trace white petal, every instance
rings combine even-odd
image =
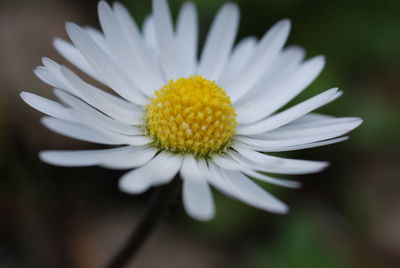
[[[234,42],[236,37],[239,20],[239,11],[236,5],[231,3],[226,4],[220,9],[213,22],[207,37],[201,57],[197,73],[198,74],[203,76],[210,80],[216,80],[222,72],[230,54]]]
[[[134,170],[127,173],[120,179],[119,184],[120,189],[123,191],[134,194],[138,194],[143,192],[153,186],[169,183],[178,172],[181,166],[182,161],[182,157],[177,155],[173,155],[165,152],[161,152],[147,164],[144,166]]]
[[[42,97],[28,92],[23,92],[21,93],[20,94],[21,98],[29,105],[35,109],[50,116],[55,117],[60,119],[69,120],[71,119],[70,113],[68,112],[66,107],[63,106],[59,103]]]
[[[225,86],[230,80],[235,78],[238,75],[240,75],[240,73],[252,54],[257,41],[255,37],[248,37],[241,40],[234,48],[227,64],[218,80],[218,84],[222,87],[226,89],[229,94],[230,88]]]
[[[58,88],[63,88],[64,86],[46,67],[42,66],[39,66],[34,69],[34,74],[41,80],[45,83],[51,86]]]
[[[167,79],[175,79],[180,78],[181,74],[177,60],[178,59],[177,55],[178,55],[176,43],[174,37],[173,29],[172,20],[169,8],[166,0],[153,0],[153,11],[155,31],[157,40],[157,43],[160,55],[160,61]]]
[[[182,194],[183,200],[183,204],[187,213],[195,219],[204,221],[209,220],[214,216],[215,212],[214,202],[211,190],[206,180],[205,175],[201,171],[198,164],[194,158],[190,156],[185,156],[180,173],[182,177],[183,181],[183,190]]]
[[[152,52],[158,55],[158,50],[157,39],[155,31],[154,20],[152,16],[150,15],[146,17],[143,23],[143,30],[142,28],[143,36],[144,40],[149,48],[151,48]]]
[[[238,195],[236,189],[234,189],[230,183],[227,183],[224,177],[221,173],[221,168],[217,166],[211,161],[207,167],[207,164],[203,165],[200,165],[200,168],[205,175],[210,184],[224,194],[233,198],[239,198],[237,197]]]
[[[240,125],[237,130],[237,135],[250,135],[263,133],[279,127],[284,125],[324,105],[330,102],[336,98],[335,94],[338,94],[337,89],[330,89],[301,103],[294,106],[284,111],[277,114],[271,116],[261,121],[251,124],[244,126]],[[240,113],[238,113],[238,120],[239,122]]]
[[[144,45],[143,41],[135,23],[129,13],[124,6],[119,3],[113,3],[114,11],[104,2],[99,2],[99,17],[108,42],[113,49],[113,52],[119,63],[123,64],[125,66],[124,70],[132,83],[137,84],[140,89],[148,96],[151,96],[155,90],[160,88],[164,83],[163,76],[150,57],[148,51]]]
[[[73,64],[81,70],[93,78],[103,83],[102,79],[101,79],[83,56],[80,51],[76,48],[70,43],[60,38],[55,38],[53,42],[53,44],[56,49],[62,56]]]
[[[214,155],[212,158],[212,162],[216,164],[218,166],[225,169],[230,170],[240,170],[244,167],[240,163],[236,161],[231,157],[228,155],[221,156],[217,155]]]
[[[122,147],[110,149],[98,150],[61,151],[44,151],[40,153],[40,158],[45,162],[54,165],[72,167],[99,165],[109,168],[116,169],[128,169],[142,166],[152,159],[156,153],[155,149],[140,147],[134,147],[128,146],[126,147]]]
[[[103,91],[85,82],[70,70],[66,67],[62,67],[62,72],[65,77],[72,86],[69,91],[73,94],[76,95],[89,104],[111,117],[115,119],[124,123],[129,124],[135,125],[139,124],[142,117],[143,116],[142,111],[138,110],[134,104],[128,103],[117,97]]]
[[[226,88],[231,88],[231,92],[230,96],[232,100],[240,97],[241,92],[246,92],[248,88],[252,87],[266,72],[281,49],[286,41],[290,30],[290,20],[282,20],[274,25],[263,37],[258,44],[243,70],[240,76],[237,76],[236,79],[232,79],[229,84],[226,85]]]
[[[282,76],[277,82],[270,84],[265,83],[265,82],[258,85],[259,89],[254,89],[253,92],[248,93],[252,96],[247,98],[248,102],[238,107],[237,111],[240,116],[237,121],[240,123],[250,123],[255,122],[271,114],[286,104],[307,87],[320,73],[324,65],[325,61],[323,57],[319,56],[311,59],[299,66],[296,71],[289,75]]]
[[[112,151],[107,154],[100,154],[97,156],[98,160],[98,164],[104,167],[114,169],[129,169],[139,167],[144,165],[148,162],[154,157],[157,152],[155,149],[142,146],[138,147],[127,146],[122,149],[118,151]]]
[[[40,66],[35,69],[35,74],[46,83],[47,83],[58,89],[62,89],[70,93],[78,96],[98,109],[104,112],[118,115],[118,114],[123,112],[128,115],[121,118],[120,121],[128,120],[128,123],[133,124],[135,123],[131,121],[131,118],[137,118],[130,112],[141,110],[137,105],[127,102],[119,97],[103,91],[85,82],[65,66],[62,66],[50,59],[45,57],[41,59],[45,67]]]
[[[342,118],[330,118],[322,120],[314,121],[310,121],[302,123],[296,122],[297,120],[291,123],[261,135],[255,136],[256,138],[271,139],[276,139],[299,138],[307,136],[316,135],[327,134],[335,132],[342,132],[346,133],[356,128],[362,123],[362,119],[353,117],[344,117]]]
[[[334,117],[329,115],[316,113],[309,113],[288,124],[288,125],[297,124],[303,123],[314,122],[327,119],[334,118]]]
[[[193,74],[196,68],[197,62],[198,33],[198,19],[197,12],[196,8],[194,4],[190,2],[183,3],[183,5],[179,13],[177,22],[176,39],[177,46],[179,53],[178,52],[181,73],[184,78]]]
[[[256,170],[268,172],[272,173],[285,174],[305,174],[319,172],[326,168],[329,164],[326,162],[305,160],[289,159],[272,156],[257,152],[242,144],[238,143],[233,147],[237,152],[230,151],[228,154],[233,157],[236,161],[240,163],[247,168],[247,167],[251,167]]]
[[[248,137],[238,136],[235,138],[239,141],[261,150],[266,151],[269,149],[273,150],[277,148],[295,146],[317,142],[338,137],[345,134],[359,126],[362,122],[362,120],[358,118],[329,118],[316,121],[308,121],[301,123],[296,123],[297,120],[290,124],[260,135],[253,135]]]
[[[264,152],[275,152],[292,151],[305,149],[323,146],[341,142],[346,140],[348,139],[347,135],[346,137],[343,137],[332,139],[325,141],[314,142],[305,144],[289,146],[285,146],[273,148],[269,147],[249,146],[252,149]]]
[[[133,103],[141,105],[145,104],[147,101],[145,97],[141,93],[130,81],[113,61],[87,34],[87,33],[78,26],[72,23],[67,23],[66,25],[67,31],[71,39],[85,57],[86,59],[96,71],[107,83],[111,88],[121,96]]]
[[[106,116],[88,105],[84,102],[73,96],[69,94],[59,90],[54,90],[55,94],[64,102],[76,110],[81,117],[87,118],[87,123],[91,123],[122,134],[131,135],[140,135],[143,133],[139,129],[131,125],[125,124]]]
[[[112,57],[112,55],[113,55],[104,35],[101,31],[91,26],[84,26],[83,29],[92,40],[109,56]]]
[[[55,87],[65,90],[70,91],[71,86],[67,80],[65,78],[61,71],[61,66],[57,63],[49,58],[43,57],[42,62],[44,66],[49,72],[51,75],[53,80],[51,81],[57,81],[57,86]]]
[[[227,183],[229,183],[236,191],[238,195],[236,197],[246,203],[250,205],[270,212],[283,214],[288,212],[288,207],[283,203],[264,190],[259,186],[251,180],[244,175],[239,172],[225,170],[221,170],[221,173],[224,177]]]
[[[246,175],[260,180],[266,182],[276,185],[277,185],[290,188],[298,188],[301,186],[300,182],[289,180],[275,178],[256,172],[252,170],[244,170],[246,171],[242,171],[242,173],[246,174]]]
[[[290,151],[310,148],[327,145],[343,141],[348,138],[342,138],[332,139],[333,138],[344,134],[347,132],[333,132],[333,133],[318,135],[314,135],[301,138],[297,138],[280,140],[273,141],[269,140],[262,140],[254,139],[243,137],[237,139],[238,141],[243,143],[255,150],[260,151],[267,152],[271,152]],[[330,139],[332,140],[326,140]]]
[[[48,128],[57,133],[68,137],[76,139],[90,142],[95,143],[113,145],[119,145],[124,144],[124,142],[110,137],[99,131],[84,125],[76,123],[48,117],[42,118],[42,123]]]
[[[52,165],[68,167],[78,167],[91,166],[96,165],[98,161],[96,157],[100,150],[80,150],[78,151],[43,151],[39,153],[40,159],[45,162]]]
[[[270,92],[274,92],[275,95],[281,93],[277,85],[283,84],[301,68],[301,61],[303,60],[305,53],[304,49],[296,46],[290,46],[292,47],[285,48],[274,60],[271,65],[271,66],[259,80],[251,87],[247,88],[247,91],[241,92],[241,96],[234,100],[232,100],[235,107],[240,107],[249,103],[250,102],[254,102],[259,100],[262,94],[270,94]],[[238,75],[241,73],[239,71]]]

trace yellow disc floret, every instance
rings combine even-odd
[[[229,145],[235,133],[236,121],[236,114],[229,97],[224,90],[215,83],[200,76],[194,76],[187,78],[181,78],[176,80],[172,80],[166,85],[155,92],[155,96],[150,99],[150,104],[147,105],[146,111],[144,128],[146,132],[153,140],[153,145],[161,149],[176,153],[191,153],[198,157],[208,157],[215,153],[222,153]]]

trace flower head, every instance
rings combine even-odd
[[[54,87],[54,92],[63,104],[26,92],[20,95],[32,107],[48,115],[42,121],[45,126],[60,134],[84,141],[114,146],[108,149],[76,151],[45,151],[40,154],[41,159],[51,164],[63,166],[100,166],[117,169],[131,169],[120,180],[120,190],[135,194],[142,193],[150,187],[168,183],[179,173],[183,181],[183,204],[189,215],[200,220],[208,220],[214,216],[214,205],[210,185],[255,207],[277,213],[287,213],[287,206],[257,185],[253,179],[287,187],[299,187],[298,182],[279,179],[266,174],[303,174],[321,171],[327,166],[326,162],[289,159],[267,155],[268,152],[290,151],[325,145],[346,140],[342,136],[362,123],[359,118],[337,118],[311,112],[339,97],[342,93],[336,89],[331,89],[282,111],[277,111],[303,90],[317,77],[324,65],[324,58],[320,56],[304,61],[304,50],[298,46],[283,48],[290,30],[290,21],[283,20],[274,25],[260,40],[248,36],[234,45],[240,16],[237,6],[230,3],[224,5],[217,13],[198,60],[198,30],[196,7],[190,3],[183,4],[175,29],[166,0],[153,0],[153,13],[147,18],[141,32],[122,4],[116,3],[111,7],[105,2],[100,2],[98,8],[102,32],[89,27],[81,27],[68,22],[66,28],[72,43],[57,38],[54,42],[55,48],[76,67],[102,84],[102,89],[89,84],[68,68],[44,57],[43,65],[36,68],[35,73],[40,79]],[[115,94],[108,93],[105,88],[111,89]]]

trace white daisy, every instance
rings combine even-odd
[[[207,220],[213,217],[215,210],[210,185],[227,194],[255,207],[277,213],[287,213],[287,206],[257,185],[255,179],[286,187],[299,187],[298,182],[275,178],[265,174],[306,174],[323,170],[329,164],[324,162],[279,158],[264,153],[297,150],[344,141],[348,137],[340,137],[358,126],[362,120],[352,117],[340,118],[310,113],[342,95],[335,87],[283,111],[277,111],[302,91],[317,77],[324,65],[324,57],[319,56],[304,61],[304,49],[295,46],[283,48],[290,30],[290,22],[286,20],[279,21],[259,40],[248,36],[234,45],[240,16],[237,6],[231,3],[226,4],[217,12],[198,60],[198,25],[196,7],[191,3],[184,4],[179,13],[175,29],[166,0],[153,0],[153,12],[145,21],[141,32],[122,4],[116,3],[111,7],[104,1],[99,3],[98,10],[102,32],[90,27],[82,27],[67,22],[66,28],[72,44],[56,37],[53,44],[59,53],[82,71],[116,93],[111,94],[86,82],[68,68],[44,57],[43,64],[35,69],[35,74],[46,83],[54,87],[54,92],[63,104],[26,92],[21,93],[22,98],[32,107],[48,115],[42,121],[45,126],[62,135],[85,141],[114,146],[103,150],[61,151],[45,151],[40,153],[41,159],[48,163],[61,166],[90,166],[95,165],[116,169],[131,169],[119,181],[120,190],[137,195],[154,186],[168,183],[179,173],[183,181],[183,204],[188,214],[199,220]]]

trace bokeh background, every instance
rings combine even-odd
[[[327,147],[294,152],[285,156],[331,161],[333,165],[323,173],[296,177],[305,183],[300,190],[289,190],[265,185],[265,187],[290,205],[292,211],[284,217],[263,212],[216,193],[217,215],[214,220],[200,224],[184,214],[180,200],[176,201],[158,228],[130,267],[183,267],[237,268],[338,267],[400,267],[400,120],[400,15],[400,1],[394,0],[327,1],[271,0],[264,1],[236,0],[241,9],[241,22],[239,38],[249,34],[259,37],[275,22],[282,18],[290,18],[294,24],[288,44],[298,44],[306,48],[308,58],[323,53],[327,58],[327,64],[322,74],[296,101],[306,98],[331,87],[338,86],[345,92],[343,97],[325,107],[320,111],[339,116],[358,116],[364,118],[364,124],[352,133],[349,141]],[[32,69],[40,63],[42,55],[66,64],[51,46],[54,36],[65,37],[64,22],[69,21],[98,26],[95,0],[0,0],[0,239],[0,267],[101,267],[115,252],[130,232],[151,196],[151,192],[138,196],[131,196],[118,191],[117,181],[122,172],[96,168],[62,168],[49,166],[40,162],[37,155],[41,149],[96,148],[96,146],[62,137],[45,129],[39,122],[40,114],[21,102],[18,93],[24,90],[51,97],[51,89],[33,76]],[[224,0],[194,0],[199,9],[202,41],[217,9]],[[124,0],[140,26],[151,9],[150,1]],[[175,16],[182,1],[170,0],[172,10]]]

